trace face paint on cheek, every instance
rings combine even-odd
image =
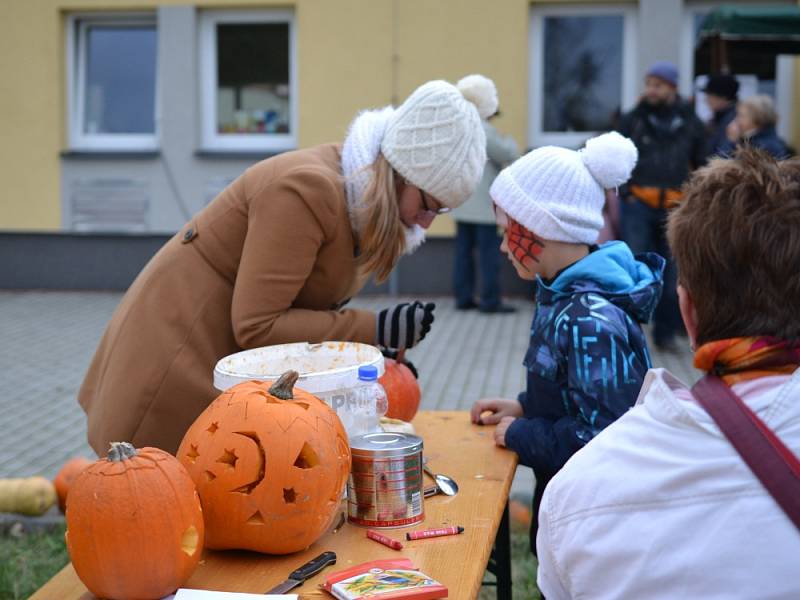
[[[533,270],[534,262],[540,262],[539,257],[545,246],[542,240],[518,223],[509,218],[509,226],[507,230],[508,247],[515,259],[524,267],[529,271]]]

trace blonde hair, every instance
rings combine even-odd
[[[368,167],[372,172],[372,176],[363,198],[359,199],[355,212],[356,223],[359,234],[359,268],[366,273],[374,273],[376,281],[380,283],[386,280],[405,249],[405,231],[400,216],[393,169],[381,152],[374,163]]]
[[[747,108],[749,112],[754,125],[759,129],[764,127],[773,126],[777,123],[778,117],[772,98],[769,95],[759,94],[747,98],[739,102],[740,106]]]

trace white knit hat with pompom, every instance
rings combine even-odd
[[[602,210],[605,202],[605,189],[615,188],[628,180],[637,162],[638,152],[632,141],[616,132],[611,132],[588,140],[583,149],[576,151],[554,146],[546,146],[533,150],[499,173],[490,189],[490,194],[495,203],[520,224],[543,239],[575,243],[595,244],[603,224]]]
[[[480,75],[471,75],[460,80],[456,86],[444,81],[431,81],[416,89],[406,101],[393,112],[381,143],[381,152],[396,171],[412,184],[426,192],[447,207],[455,208],[469,198],[480,181],[486,162],[486,140],[481,121],[496,112],[498,104],[496,87],[491,80]]]

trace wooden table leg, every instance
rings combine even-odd
[[[489,585],[496,585],[496,596],[498,600],[512,600],[511,555],[510,524],[508,503],[506,503],[495,540],[487,570],[496,576],[496,581]]]

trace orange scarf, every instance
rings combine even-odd
[[[773,337],[742,337],[709,342],[700,347],[694,354],[694,367],[719,376],[729,385],[770,375],[791,374],[800,366],[800,345]]]

